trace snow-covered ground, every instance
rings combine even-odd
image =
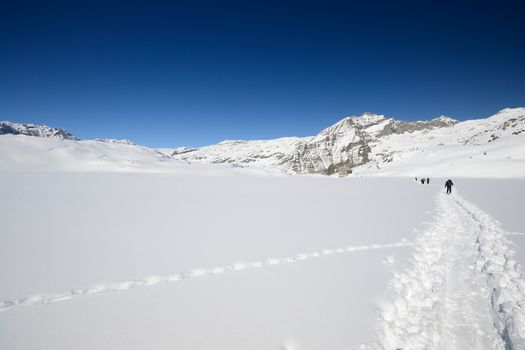
[[[495,348],[502,342],[497,329],[484,333],[494,316],[477,301],[488,303],[488,289],[496,282],[505,295],[520,301],[521,293],[506,294],[508,272],[519,286],[522,281],[513,270],[502,269],[503,278],[493,282],[478,274],[476,261],[498,262],[490,252],[480,257],[474,252],[476,235],[483,236],[485,248],[496,242],[504,255],[522,248],[508,245],[498,228],[480,210],[484,209],[502,221],[505,231],[524,232],[525,223],[514,196],[525,193],[524,181],[488,180],[455,180],[462,197],[442,195],[441,179],[430,185],[420,185],[410,178],[275,177],[212,165],[198,167],[179,163],[180,173],[168,174],[93,172],[13,171],[0,173],[0,179],[5,185],[0,203],[3,242],[0,246],[0,306],[0,348],[11,349],[174,349],[348,349],[374,346],[381,341],[416,349],[428,339],[424,332],[443,324],[443,313],[433,314],[404,294],[407,289],[389,290],[406,270],[423,274],[421,290],[409,289],[419,298],[426,290],[434,300],[450,305],[475,292],[469,302],[477,307],[463,319],[453,313],[447,315],[457,322],[478,320],[481,345],[492,339]],[[403,312],[394,312],[387,305],[398,305],[400,298],[418,316],[442,322],[435,325],[420,325],[419,333],[408,327],[397,338],[378,316],[387,314],[403,326]],[[426,247],[437,254],[450,254],[452,265],[438,264],[440,275],[421,270],[412,257],[423,256],[423,263],[429,263]],[[424,278],[436,278],[452,271],[458,274],[444,280],[456,283],[450,294],[432,284],[429,293]],[[480,286],[462,283],[464,275],[487,289],[471,290]],[[487,189],[510,196],[482,196]],[[517,321],[521,309],[508,312]],[[467,199],[481,207],[473,210]],[[480,223],[491,229],[475,228]],[[506,236],[512,240],[520,236]]]
[[[13,307],[0,313],[1,348],[18,349],[55,348],[108,348],[205,349],[278,348],[289,342],[297,342],[303,349],[348,348],[374,337],[375,300],[384,290],[392,255],[396,264],[409,253],[409,248],[389,245],[414,238],[422,219],[430,218],[432,207],[432,188],[420,188],[405,180],[369,180],[316,177],[268,177],[226,173],[222,176],[91,173],[36,173],[2,173],[2,182],[9,184],[2,196],[3,234],[0,257],[1,300],[10,301],[38,294],[47,296],[82,288],[98,287],[103,290],[116,282],[139,281],[141,287],[97,296],[81,296],[67,301],[24,307]],[[208,276],[145,287],[156,282],[152,276],[169,276],[203,267]],[[414,197],[412,203],[404,207],[396,205],[399,198],[407,195]],[[386,194],[381,200],[371,195],[375,191]],[[287,263],[282,258],[296,257],[297,262]],[[220,274],[221,269],[236,270]],[[332,249],[329,255],[322,249]]]

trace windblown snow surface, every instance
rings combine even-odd
[[[170,159],[155,151],[130,144],[44,139],[15,135],[0,136],[0,180],[3,184],[0,202],[1,235],[0,254],[0,349],[337,349],[525,349],[525,286],[521,266],[525,261],[525,220],[521,203],[525,195],[525,180],[453,178],[455,185],[453,195],[443,194],[444,179],[431,178],[431,184],[420,185],[411,177],[365,177],[287,176],[273,169],[243,169],[217,164],[190,164]]]

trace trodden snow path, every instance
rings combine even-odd
[[[412,266],[403,272],[394,274],[390,287],[393,300],[380,308],[379,343],[364,348],[395,350],[426,349],[494,349],[517,350],[525,349],[525,283],[521,275],[521,268],[514,258],[512,246],[497,222],[478,208],[456,194],[449,195],[439,194],[436,222],[416,240]]]
[[[308,253],[300,253],[293,256],[281,258],[268,258],[263,260],[250,262],[239,262],[227,265],[214,267],[205,269],[196,269],[184,272],[163,276],[151,276],[136,280],[127,280],[118,282],[104,283],[98,284],[88,288],[72,289],[58,293],[45,295],[41,294],[31,296],[23,298],[0,301],[0,312],[17,307],[54,303],[63,301],[82,296],[88,296],[97,295],[164,283],[171,283],[191,279],[198,278],[230,272],[296,262],[308,260],[330,255],[368,250],[404,247],[413,245],[408,240],[404,239],[398,242],[387,244],[376,244],[357,246],[347,246],[335,249],[323,249]]]

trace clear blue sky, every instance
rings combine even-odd
[[[489,116],[504,107],[525,106],[525,6],[523,1],[271,1],[99,1],[28,1],[0,2],[0,120],[46,124],[67,129],[82,138],[126,138],[151,146],[199,146],[227,139],[253,139],[312,135],[346,115],[371,111],[406,120],[426,119],[445,114],[461,119]]]

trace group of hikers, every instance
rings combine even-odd
[[[451,190],[453,185],[454,185],[451,179],[448,179],[445,184],[446,192],[447,194],[451,194]],[[428,177],[426,178],[422,178],[419,180],[421,183],[422,184],[429,184],[430,181]],[[417,182],[418,181],[418,177],[415,177],[415,181]]]
[[[428,177],[425,179],[426,178],[421,178],[420,180],[421,184],[429,184],[429,180],[430,181]],[[418,180],[418,179],[416,176],[415,179],[416,183]]]

